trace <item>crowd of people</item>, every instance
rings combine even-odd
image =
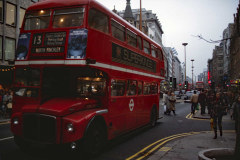
[[[7,118],[11,115],[12,107],[13,92],[10,90],[6,88],[1,88],[0,91],[0,118]]]
[[[191,110],[192,114],[196,114],[195,113],[196,108],[199,104],[201,109],[201,115],[206,114],[206,106],[207,108],[208,114],[209,114],[213,121],[214,137],[214,139],[217,139],[217,128],[219,129],[220,135],[221,137],[222,135],[222,117],[228,113],[230,114],[231,118],[235,120],[236,121],[235,125],[235,129],[237,129],[238,121],[239,112],[240,108],[240,93],[226,92],[218,91],[220,92],[213,92],[212,90],[206,91],[208,90],[202,90],[199,95],[198,95],[195,90],[190,100],[192,104],[191,106]]]
[[[195,115],[195,110],[200,108],[200,111],[201,115],[208,114],[212,120],[213,121],[214,139],[217,139],[217,127],[221,136],[223,135],[222,128],[222,117],[228,113],[230,114],[231,118],[231,119],[235,120],[235,126],[236,132],[238,128],[238,124],[240,123],[240,91],[238,92],[224,92],[220,91],[216,92],[212,90],[201,90],[199,94],[198,95],[196,90],[194,92],[190,99],[191,105],[191,113]],[[172,111],[174,115],[176,115],[175,110],[176,96],[175,96],[173,91],[168,91],[163,94],[164,111],[164,115],[165,114],[170,116]]]

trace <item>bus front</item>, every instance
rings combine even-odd
[[[16,66],[15,75],[14,92],[13,113],[11,119],[11,129],[14,135],[15,141],[20,147],[33,144],[70,144],[71,148],[75,148],[78,140],[80,140],[85,136],[95,119],[98,119],[98,125],[105,125],[103,119],[105,119],[107,111],[104,107],[107,102],[106,93],[107,75],[104,71],[91,67],[86,64],[86,52],[88,33],[86,26],[86,18],[87,1],[83,0],[86,4],[80,4],[81,1],[76,2],[77,4],[68,7],[61,4],[66,2],[60,0],[58,6],[54,5],[51,9],[52,2],[43,1],[28,9],[26,12],[17,47],[15,66]],[[105,131],[102,136],[106,139]],[[71,0],[70,4],[75,2]]]

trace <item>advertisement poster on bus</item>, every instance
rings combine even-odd
[[[17,49],[16,54],[16,59],[19,60],[25,60],[27,56],[28,52],[30,39],[31,35],[30,33],[25,33],[27,34],[21,34],[19,37]]]
[[[72,59],[84,59],[86,56],[87,39],[88,35],[88,30],[84,29],[79,29],[75,30],[71,30],[69,35],[68,48],[67,58]]]

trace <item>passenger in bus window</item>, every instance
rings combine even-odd
[[[124,89],[125,88],[121,87],[120,88],[118,91],[117,97],[118,96],[123,96],[124,94]]]

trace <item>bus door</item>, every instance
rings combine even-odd
[[[109,109],[108,107],[109,112],[109,116],[110,124],[112,128],[112,131],[111,131],[114,136],[116,136],[120,134],[126,130],[126,114],[127,110],[126,106],[127,104],[125,95],[126,89],[126,81],[124,80],[118,80],[112,79],[111,82],[111,92],[109,104]]]

